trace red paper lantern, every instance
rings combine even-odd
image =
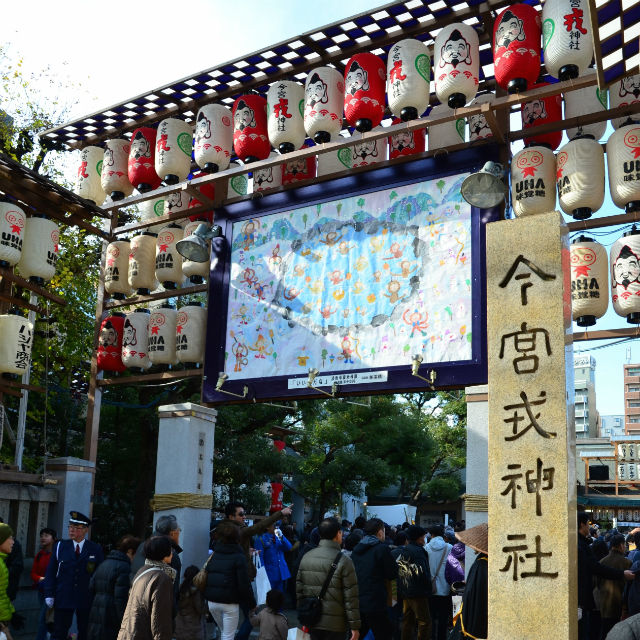
[[[310,156],[306,158],[289,160],[281,165],[282,173],[282,184],[285,185],[304,180],[315,178],[316,174],[316,170],[317,160],[316,156]],[[306,144],[303,148],[307,148]]]
[[[388,138],[389,148],[389,158],[394,159],[401,156],[411,155],[421,153],[425,151],[426,143],[426,129],[420,129],[411,131],[405,130],[401,130]],[[403,121],[398,118],[394,118],[392,125],[398,124]]]
[[[278,482],[271,482],[271,502],[270,513],[275,513],[282,510],[283,506],[283,484]]]
[[[197,188],[203,195],[211,200],[214,200],[215,192],[215,184],[212,182],[198,187]],[[212,211],[202,212],[189,217],[190,221],[201,220],[205,220],[209,222],[213,222],[214,212],[212,209]],[[203,204],[196,198],[191,196],[188,206],[189,209],[194,208]],[[193,179],[209,175],[209,173],[203,171],[193,175]]]
[[[541,37],[541,20],[537,10],[526,4],[514,4],[507,8],[498,15],[494,24],[493,39],[494,65],[495,79],[499,86],[511,93],[526,91],[529,85],[535,83],[540,73]]]
[[[267,111],[267,102],[265,98],[257,94],[248,94],[239,97],[233,104],[233,121],[234,125],[233,144],[236,155],[245,163],[266,159],[269,155],[271,148],[268,136]]]
[[[100,370],[106,371],[123,372],[126,368],[122,361],[122,351],[123,331],[125,316],[123,313],[114,313],[101,322],[97,354],[97,365]]]
[[[161,184],[161,180],[158,176],[155,170],[155,162],[156,130],[148,127],[142,127],[135,130],[132,135],[128,160],[128,175],[130,183],[142,193],[156,189]]]
[[[544,124],[554,122],[558,122],[562,120],[562,102],[560,94],[544,98],[536,98],[528,102],[522,103],[521,112],[523,129],[534,127]],[[529,137],[524,138],[525,145],[535,144],[536,145],[545,145],[554,150],[558,147],[562,139],[562,131],[557,131],[544,134],[539,134]],[[540,83],[530,88],[546,87],[548,83]]]
[[[351,57],[345,69],[345,86],[344,109],[345,115],[349,124],[361,132],[369,131],[381,123],[385,107],[385,92],[386,70],[384,62],[377,56],[371,53],[360,53]]]

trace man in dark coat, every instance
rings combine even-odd
[[[385,538],[385,526],[383,521],[377,518],[373,518],[364,525],[364,536],[352,551],[351,558],[355,568],[358,580],[361,623],[360,635],[363,639],[371,628],[375,638],[390,638],[393,631],[387,610],[387,591],[386,582],[395,579],[398,574],[397,566],[390,549],[384,542]]]
[[[78,630],[78,640],[86,640],[87,628],[90,605],[89,581],[92,575],[104,558],[101,546],[85,538],[92,520],[77,511],[71,511],[69,522],[69,540],[59,541],[54,548],[43,583],[43,590],[47,606],[54,609],[54,623],[53,640],[67,640],[69,630],[75,611]]]
[[[615,580],[599,578],[598,587],[600,598],[600,609],[602,625],[600,638],[604,640],[611,629],[621,618],[622,608],[622,595],[625,583],[623,580]],[[625,537],[620,534],[614,534],[610,540],[610,553],[600,561],[601,564],[618,569],[629,569],[633,563],[625,555]]]

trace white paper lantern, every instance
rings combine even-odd
[[[12,313],[5,315],[0,315],[0,372],[22,375],[29,370],[33,341],[33,324],[24,317]]]
[[[608,259],[605,247],[591,238],[584,236],[579,236],[570,246],[572,319],[581,327],[586,327],[594,325],[597,319],[605,315],[608,305]]]
[[[191,198],[185,191],[179,191],[167,194],[163,202],[164,211],[163,211],[164,215],[181,212],[188,210]],[[182,226],[184,224],[184,220],[176,220],[172,223]]]
[[[173,223],[160,230],[157,237],[156,246],[155,277],[161,283],[165,289],[175,289],[182,281],[182,257],[178,252],[176,248],[176,243],[184,237],[183,229],[178,225]]]
[[[203,283],[205,278],[209,275],[210,264],[208,260],[205,262],[194,262],[183,258],[182,267],[182,272],[185,277],[188,277],[192,284],[199,284]],[[184,228],[184,236],[185,238],[194,233],[197,227],[201,224],[201,220],[196,220],[188,223]],[[206,241],[209,246],[211,241]]]
[[[155,276],[156,246],[157,234],[147,231],[139,235],[133,237],[130,242],[131,250],[129,255],[128,280],[131,287],[140,295],[146,295],[156,288],[158,284]]]
[[[626,233],[613,244],[610,251],[610,264],[612,299],[614,311],[619,315],[625,317],[629,323],[640,324],[640,233],[633,224],[632,230]]]
[[[233,175],[229,178],[227,192],[227,198],[232,198],[247,195],[248,191],[248,179],[246,173],[240,173],[236,175]],[[241,168],[240,163],[232,162],[229,167],[229,169],[236,169]]]
[[[282,165],[279,164],[268,168],[254,170],[252,178],[253,182],[253,192],[257,192],[264,191],[282,186]],[[271,152],[269,159],[273,158],[280,157],[277,153]]]
[[[388,144],[386,138],[379,138],[376,140],[363,139],[349,148],[351,152],[352,168],[361,167],[370,165],[385,161],[387,158]],[[382,127],[376,127],[373,131],[379,132]]]
[[[417,118],[425,112],[429,103],[430,91],[430,60],[427,47],[423,42],[415,39],[405,39],[396,43],[390,48],[387,60],[387,96],[389,107],[394,115],[404,121],[409,121]]]
[[[545,146],[533,146],[524,149],[514,155],[511,164],[511,174],[512,204],[514,214],[518,217],[555,211],[556,202],[556,159],[554,153]]]
[[[106,196],[101,184],[101,177],[104,151],[101,147],[91,146],[87,146],[81,150],[76,182],[76,193],[81,197],[93,202],[97,205],[101,205],[104,201]]]
[[[194,158],[199,167],[205,172],[213,173],[227,169],[233,152],[233,122],[232,111],[228,108],[218,104],[209,104],[200,108],[197,115],[194,136]]]
[[[469,141],[473,141],[486,138],[493,137],[493,133],[483,113],[468,117]],[[471,103],[470,106],[474,106],[487,103],[493,103],[495,100],[495,95],[492,93],[487,93],[476,97]]]
[[[20,258],[22,250],[25,232],[26,216],[23,210],[18,206],[7,200],[0,200],[0,267],[10,267],[15,265]]]
[[[59,229],[56,223],[43,217],[35,216],[26,219],[26,221],[22,251],[17,267],[21,275],[35,283],[41,285],[51,280],[55,274],[58,255]]]
[[[338,135],[342,127],[342,119],[344,100],[344,79],[342,74],[334,68],[326,66],[317,68],[311,71],[306,79],[305,88],[304,126],[307,136],[312,138],[317,144],[329,142],[333,135]]]
[[[176,334],[177,312],[173,306],[164,303],[162,306],[152,311],[149,319],[148,340],[148,352],[150,361],[154,364],[175,364],[178,362],[176,352]]]
[[[148,354],[148,337],[150,314],[149,309],[141,308],[137,308],[133,312],[126,314],[123,330],[122,355],[122,361],[126,368],[144,370],[148,369],[151,365]]]
[[[610,86],[609,93],[610,105],[611,109],[640,102],[640,74],[627,76]],[[640,123],[640,111],[623,117],[611,120],[614,129],[618,129],[630,122],[636,123]]]
[[[465,118],[458,118],[442,124],[429,126],[428,131],[428,151],[439,149],[445,150],[447,147],[465,142]],[[429,114],[429,118],[436,118],[455,113],[453,109],[446,105],[441,104],[433,107]]]
[[[605,185],[605,167],[604,152],[600,144],[591,137],[572,139],[558,151],[556,160],[557,164],[557,187],[560,204],[563,211],[579,220],[588,218],[601,207],[604,201]]]
[[[142,222],[147,222],[164,215],[165,211],[165,198],[158,198],[156,199],[146,200],[140,204],[140,218]],[[147,227],[147,230],[157,234],[159,230],[165,226],[166,222],[165,222]]]
[[[624,208],[627,213],[640,211],[640,124],[631,124],[614,131],[607,142],[607,159],[610,194],[615,205],[620,208]]]
[[[184,363],[202,363],[204,360],[207,310],[203,307],[195,304],[191,304],[183,307],[178,311],[176,327],[176,350],[178,361]]]
[[[190,124],[178,118],[168,118],[161,121],[157,128],[155,163],[155,171],[163,180],[165,184],[176,184],[186,179],[189,175],[191,164],[192,142],[193,132]]]
[[[297,82],[283,80],[271,84],[267,93],[267,103],[268,135],[271,145],[283,154],[289,153],[302,147],[306,137],[304,126],[304,111],[305,97],[304,88]]]
[[[476,31],[469,25],[462,23],[453,23],[446,26],[437,34],[434,44],[434,74],[436,95],[442,104],[447,103],[450,108],[459,108],[465,106],[476,94],[479,81],[479,40]]]
[[[125,139],[113,139],[105,141],[104,157],[102,165],[101,178],[101,186],[105,194],[109,195],[114,202],[132,194],[133,188],[128,177],[128,159],[130,148],[130,142]]]
[[[105,290],[115,299],[122,299],[131,294],[132,290],[128,280],[129,258],[131,251],[131,246],[129,241],[114,241],[107,246],[104,276]]]
[[[576,78],[584,73],[592,62],[593,54],[593,34],[590,19],[589,0],[545,0],[542,7],[542,20],[544,59],[546,69],[550,75],[561,80]]]
[[[606,110],[608,105],[608,91],[599,89],[596,85],[573,91],[568,92],[564,94],[564,116],[566,120]],[[606,120],[601,122],[575,127],[567,129],[567,135],[570,140],[578,136],[591,135],[597,140],[601,139],[605,133],[607,124]],[[595,77],[596,73],[594,69],[588,69],[584,75]]]

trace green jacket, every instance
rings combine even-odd
[[[4,553],[0,553],[0,622],[7,622],[11,619],[15,609],[11,602],[7,593],[9,578],[9,572],[5,562],[8,554]]]
[[[357,579],[354,567],[350,558],[344,556],[340,560],[330,583],[322,604],[322,616],[315,628],[321,630],[343,633],[349,629],[358,631],[361,627],[359,607],[359,597]],[[338,543],[330,540],[321,540],[318,547],[307,552],[302,558],[296,578],[296,594],[299,603],[301,599],[319,595],[324,581],[340,547]]]

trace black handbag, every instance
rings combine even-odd
[[[322,602],[335,571],[342,556],[342,552],[338,552],[330,568],[321,590],[318,596],[309,597],[301,599],[297,607],[298,619],[300,624],[310,629],[317,625],[322,615]]]

